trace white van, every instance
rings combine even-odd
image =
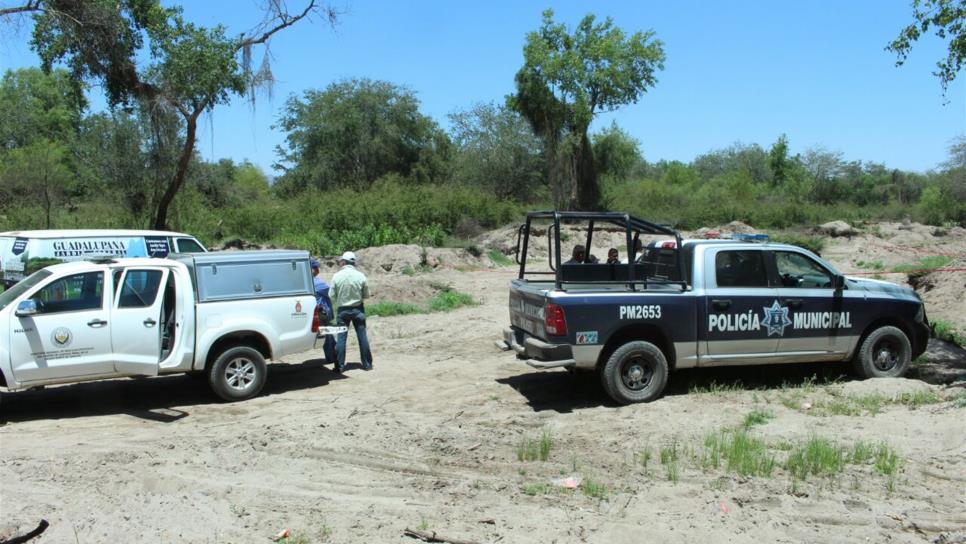
[[[0,281],[6,288],[19,281],[36,270],[54,264],[85,259],[97,256],[124,257],[165,257],[170,253],[202,253],[207,251],[197,239],[189,235],[175,232],[142,230],[49,230],[0,232]]]

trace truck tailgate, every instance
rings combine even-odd
[[[545,340],[547,337],[545,329],[545,308],[547,299],[545,286],[529,284],[515,279],[511,284],[509,295],[509,305],[510,317],[512,326],[521,329],[531,335]]]

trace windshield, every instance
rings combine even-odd
[[[28,290],[52,274],[52,273],[46,270],[40,270],[31,275],[0,294],[0,310],[2,310]]]

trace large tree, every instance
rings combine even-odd
[[[543,12],[543,23],[539,30],[527,34],[524,49],[524,65],[515,76],[517,91],[508,100],[510,106],[520,112],[544,141],[550,182],[558,205],[566,205],[573,209],[593,209],[597,207],[600,193],[588,129],[596,115],[639,100],[642,95],[657,82],[655,72],[662,69],[665,58],[661,41],[655,39],[654,31],[638,32],[628,36],[608,18],[599,23],[593,14],[586,15],[572,32],[562,23],[554,22],[552,9]]]
[[[40,56],[45,71],[60,63],[66,66],[75,81],[91,80],[101,83],[111,106],[141,105],[161,118],[176,114],[183,123],[183,135],[179,142],[178,161],[155,205],[154,228],[166,228],[169,207],[184,183],[194,153],[198,120],[203,113],[229,101],[233,95],[247,95],[253,99],[255,88],[273,82],[267,53],[259,69],[252,70],[252,51],[255,46],[266,44],[276,33],[314,15],[322,16],[330,22],[335,22],[336,12],[312,0],[299,12],[289,12],[282,0],[266,0],[264,20],[250,32],[232,37],[222,25],[206,28],[185,20],[179,7],[164,7],[159,0],[27,0],[23,5],[0,9],[0,16],[33,13],[34,27],[31,45]]]
[[[912,4],[914,21],[903,29],[897,37],[886,48],[897,54],[897,66],[901,66],[905,61],[914,44],[922,35],[932,30],[940,39],[948,40],[948,52],[946,58],[937,62],[937,69],[934,73],[940,80],[944,92],[966,62],[966,0],[913,0]]]
[[[512,198],[525,203],[540,198],[545,185],[542,162],[542,145],[527,122],[520,114],[501,105],[490,103],[484,103],[449,115],[452,137],[458,151],[455,172],[457,178],[460,182],[483,188],[504,199]]]
[[[446,135],[432,119],[419,111],[419,101],[411,90],[389,82],[366,79],[350,79],[332,83],[323,90],[308,90],[301,96],[292,96],[287,101],[278,124],[287,133],[285,146],[276,148],[281,160],[275,166],[285,171],[278,184],[282,192],[293,193],[308,189],[324,190],[343,187],[366,188],[375,180],[387,174],[395,174],[418,181],[431,181],[441,177],[449,151],[450,143]]]

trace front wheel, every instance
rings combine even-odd
[[[904,375],[910,366],[912,349],[908,338],[903,331],[896,327],[890,326],[883,326],[871,332],[862,343],[855,357],[853,365],[856,372],[861,378],[894,377],[900,377]]]
[[[228,401],[244,400],[256,396],[261,390],[265,384],[267,372],[267,366],[263,357],[257,350],[247,346],[239,346],[227,350],[220,354],[208,370],[208,381],[213,391],[222,399]]]
[[[655,345],[645,341],[632,341],[621,346],[614,351],[601,370],[601,382],[606,392],[612,399],[621,404],[627,404],[652,401],[659,397],[665,388],[668,376],[668,366],[665,354]]]

